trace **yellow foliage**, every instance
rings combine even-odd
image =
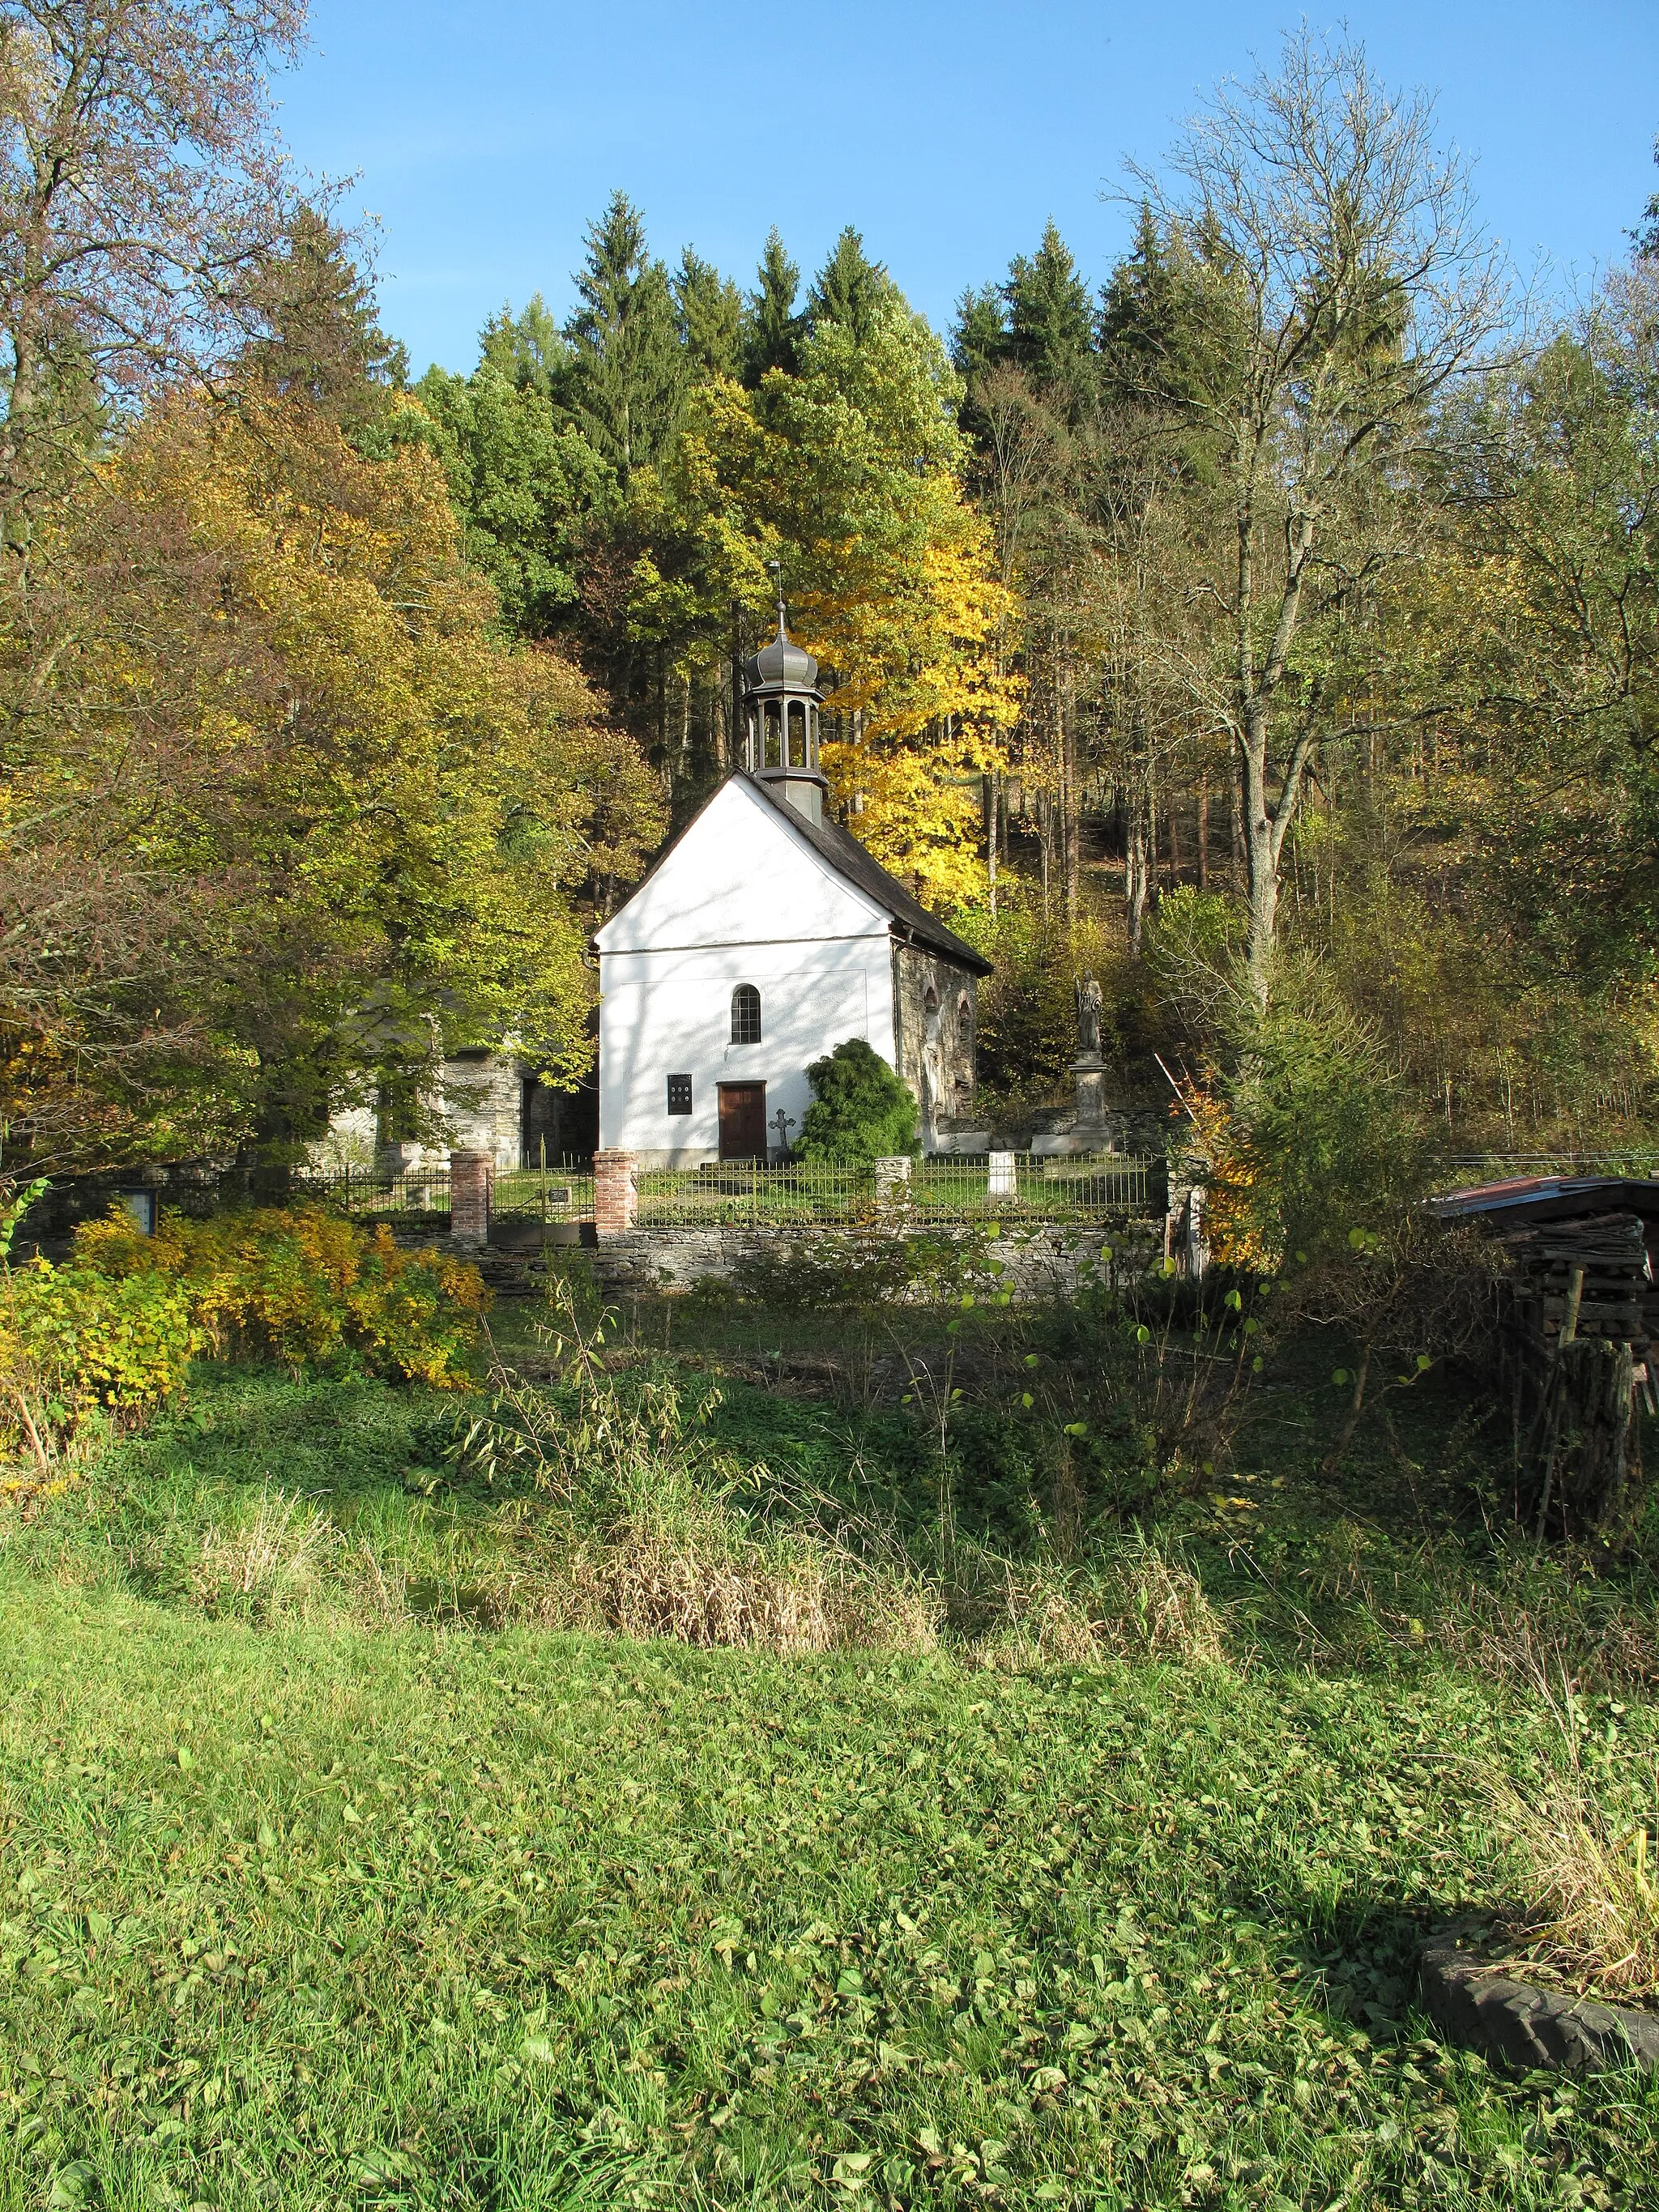
[[[0,1465],[21,1457],[29,1465],[35,1488],[63,1472],[64,1453],[103,1421],[128,1422],[181,1393],[188,1364],[204,1340],[183,1290],[162,1279],[117,1279],[87,1264],[58,1268],[39,1259],[0,1278]]]
[[[961,738],[930,744],[826,744],[822,763],[833,791],[845,807],[849,825],[872,855],[894,874],[915,885],[919,895],[930,904],[973,904],[981,894],[983,869],[975,852],[981,822],[978,776],[984,764],[979,746]]]
[[[590,1064],[592,984],[577,902],[592,877],[631,877],[663,827],[659,795],[630,741],[603,728],[585,680],[550,648],[505,643],[491,587],[467,570],[442,469],[411,429],[425,422],[411,404],[384,458],[365,459],[331,420],[296,403],[242,394],[234,408],[179,396],[140,421],[100,467],[101,487],[57,553],[76,649],[45,661],[35,755],[13,787],[0,834],[24,868],[42,825],[87,823],[86,848],[54,852],[82,907],[97,914],[96,871],[127,902],[104,943],[154,942],[143,981],[130,986],[135,1025],[181,1042],[159,1085],[147,1061],[145,1111],[194,1117],[164,1132],[167,1150],[224,1149],[247,1133],[317,1128],[343,1084],[364,1090],[388,1066],[422,1066],[442,1030],[490,1042],[512,1031],[532,1064],[568,1080]],[[29,1114],[64,1084],[42,1056],[54,1033],[31,1015],[11,1037],[0,1003],[0,1113]],[[59,1048],[83,1086],[103,1038],[70,1018]],[[88,993],[104,1024],[120,992]]]
[[[939,533],[908,571],[881,574],[873,563],[847,562],[855,580],[837,596],[808,594],[801,613],[811,648],[844,673],[832,703],[849,720],[852,736],[825,748],[823,764],[833,789],[872,854],[933,903],[972,903],[981,896],[979,779],[1006,764],[1001,735],[1018,717],[1021,684],[1002,664],[1018,610],[1013,595],[992,574],[989,532],[951,484],[949,501],[935,501]]]
[[[119,1214],[76,1232],[76,1261],[118,1279],[151,1273],[183,1286],[195,1319],[219,1355],[270,1353],[296,1370],[353,1352],[374,1370],[446,1389],[464,1387],[468,1378],[461,1364],[489,1297],[477,1269],[434,1251],[401,1249],[383,1224],[368,1231],[319,1206],[296,1206],[220,1215],[201,1223],[164,1215],[153,1237],[142,1236]]]
[[[1273,1271],[1283,1255],[1271,1245],[1262,1228],[1261,1199],[1266,1182],[1264,1165],[1252,1146],[1251,1136],[1219,1090],[1212,1072],[1203,1085],[1189,1085],[1184,1097],[1194,1118],[1194,1146],[1210,1164],[1204,1213],[1205,1234],[1213,1257],[1221,1264],[1237,1268]]]
[[[1018,714],[1021,680],[1010,672],[1019,608],[998,576],[990,529],[963,496],[963,445],[952,417],[959,392],[936,339],[901,303],[889,302],[858,341],[836,325],[822,328],[806,343],[799,375],[773,372],[756,393],[719,381],[695,392],[666,477],[641,472],[630,495],[635,524],[653,546],[634,568],[635,634],[672,640],[726,632],[733,600],[763,620],[772,592],[765,562],[781,560],[793,634],[817,655],[831,685],[827,709],[840,733],[823,757],[834,791],[860,836],[882,861],[935,901],[971,899],[979,891],[977,776],[1002,763],[1001,736]]]

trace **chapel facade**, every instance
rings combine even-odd
[[[925,1150],[981,1149],[985,1139],[967,1129],[975,1098],[975,992],[990,963],[927,910],[829,815],[819,761],[821,695],[815,658],[789,639],[781,605],[777,636],[743,665],[740,724],[744,761],[661,856],[629,900],[596,935],[600,965],[599,1145],[637,1154],[642,1167],[692,1167],[722,1159],[777,1159],[793,1145],[812,1096],[806,1067],[848,1038],[862,1037],[896,1069],[916,1098]]]
[[[693,1167],[724,1159],[776,1160],[793,1146],[812,1096],[805,1069],[848,1038],[863,1037],[896,1071],[916,1099],[925,1151],[983,1151],[989,1139],[975,1130],[976,988],[990,964],[925,908],[829,815],[819,757],[822,699],[815,658],[789,639],[781,604],[776,638],[742,664],[738,723],[743,762],[661,855],[626,904],[596,934],[600,982],[597,1119],[600,1147],[633,1152],[644,1167]],[[451,1146],[484,1151],[500,1170],[561,1161],[592,1144],[592,1105],[550,1090],[506,1046],[453,1054],[435,1068],[425,1117],[444,1133],[435,1145],[402,1137],[382,1107],[340,1109],[316,1152],[318,1165],[410,1171],[442,1161]]]

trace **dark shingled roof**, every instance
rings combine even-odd
[[[830,821],[816,825],[787,802],[780,789],[740,770],[746,781],[772,805],[828,864],[890,914],[904,935],[980,976],[992,973],[992,963],[921,906],[848,831]]]
[[[902,934],[981,976],[992,973],[993,964],[927,911],[846,831],[830,822],[816,827],[785,799],[779,790],[740,769],[725,781],[741,780],[782,815],[787,823],[836,872],[863,891],[889,914]],[[650,882],[719,792],[664,845],[621,910]]]

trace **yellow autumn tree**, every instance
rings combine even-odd
[[[872,854],[934,902],[972,899],[980,885],[978,777],[1001,760],[1002,737],[1018,713],[1018,680],[1010,674],[1018,611],[1013,594],[998,580],[988,530],[963,496],[958,383],[935,336],[895,293],[881,299],[860,331],[826,319],[802,343],[798,374],[773,370],[752,394],[730,381],[714,380],[693,393],[673,456],[662,472],[640,471],[631,495],[636,528],[650,546],[635,562],[634,611],[639,635],[691,643],[728,629],[734,601],[758,622],[770,605],[769,559],[781,561],[794,633],[817,653],[833,686],[829,703],[836,732],[823,763],[837,798]]]
[[[416,1078],[439,1046],[517,1036],[532,1062],[569,1080],[591,1057],[581,897],[597,872],[629,876],[660,830],[660,809],[633,748],[602,730],[582,678],[553,653],[503,645],[489,587],[465,569],[442,473],[421,442],[394,435],[382,458],[365,458],[331,419],[297,402],[246,392],[229,408],[180,398],[138,426],[106,466],[101,500],[64,552],[72,641],[41,690],[33,759],[11,787],[15,817],[34,826],[8,849],[13,869],[35,862],[37,932],[46,939],[55,896],[102,873],[125,887],[134,957],[103,977],[95,1003],[132,1041],[106,1085],[142,1097],[152,1138],[171,1146],[248,1141],[275,1159],[318,1133],[332,1103]],[[44,1005],[32,1017],[44,1036],[54,1028]]]

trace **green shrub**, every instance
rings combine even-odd
[[[1424,1187],[1424,1133],[1397,1066],[1376,1036],[1315,969],[1282,961],[1266,1009],[1243,994],[1228,1023],[1231,1067],[1194,1095],[1197,1146],[1212,1163],[1208,1229],[1216,1256],[1231,1265],[1275,1268],[1300,1254],[1302,1261],[1347,1249],[1352,1232],[1394,1220]]]
[[[125,1213],[81,1228],[71,1264],[59,1267],[40,1260],[0,1277],[0,1462],[23,1460],[26,1488],[58,1480],[66,1452],[101,1424],[129,1422],[182,1395],[190,1360],[204,1349],[223,1357],[275,1357],[293,1371],[353,1364],[371,1373],[454,1389],[471,1380],[464,1364],[488,1296],[477,1271],[438,1253],[402,1251],[383,1226],[369,1232],[318,1207],[256,1210],[196,1223],[166,1215],[153,1237],[142,1236]]]
[[[156,1276],[118,1279],[85,1265],[58,1267],[38,1260],[8,1274],[0,1286],[0,1456],[23,1459],[37,1479],[51,1478],[66,1450],[106,1419],[131,1419],[180,1394],[190,1360],[204,1340],[181,1287]]]
[[[860,1037],[839,1043],[829,1055],[810,1065],[806,1072],[815,1096],[804,1117],[796,1153],[803,1159],[859,1162],[914,1152],[917,1146],[917,1109],[910,1092],[893,1069]]]

